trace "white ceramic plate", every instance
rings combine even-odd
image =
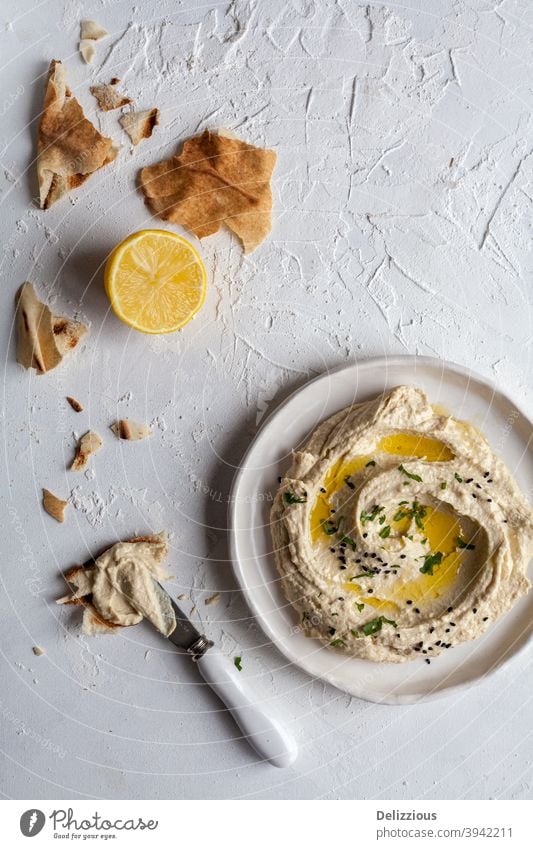
[[[513,473],[524,492],[533,493],[533,465],[531,461],[531,423],[513,402],[488,382],[455,364],[424,357],[391,357],[360,361],[316,378],[294,393],[270,417],[252,443],[235,478],[230,504],[231,550],[235,571],[250,606],[268,636],[288,659],[314,677],[323,679],[352,695],[374,702],[405,704],[437,696],[482,679],[526,647],[533,630],[533,593],[523,599],[479,639],[460,646],[433,659],[430,666],[418,659],[401,664],[377,663],[342,656],[299,632],[297,614],[282,594],[272,551],[269,518],[272,497],[278,487],[278,476],[283,475],[289,466],[291,451],[301,445],[321,421],[353,403],[369,399],[400,384],[414,385],[424,389],[432,403],[440,404],[455,417],[468,420],[482,431]]]

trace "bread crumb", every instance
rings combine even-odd
[[[71,396],[66,396],[67,401],[74,411],[78,413],[82,412],[84,408],[82,404],[75,398]]]
[[[220,600],[221,596],[220,592],[217,592],[205,599],[204,603],[207,605],[217,604]]]
[[[44,650],[41,647],[37,646],[33,646],[32,649],[33,653],[37,656],[41,656],[45,654]]]
[[[75,471],[82,471],[86,469],[90,457],[101,449],[103,442],[98,433],[90,431],[83,435],[78,444],[75,457],[70,468]]]
[[[41,491],[43,492],[42,502],[44,510],[53,518],[60,523],[64,523],[64,516],[65,510],[68,505],[68,501],[63,500],[54,495],[52,492],[45,488]]]

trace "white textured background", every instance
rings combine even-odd
[[[3,0],[0,12],[0,257],[3,298],[0,325],[4,371],[2,384],[1,733],[4,795],[17,798],[154,797],[530,798],[531,791],[531,668],[526,658],[475,689],[425,706],[378,706],[351,699],[290,667],[266,641],[241,600],[226,558],[226,508],[232,475],[263,414],[310,376],[361,355],[408,353],[447,357],[489,376],[527,407],[530,380],[533,180],[532,3],[527,0],[423,0],[402,4],[276,0],[272,2],[39,2]],[[173,153],[178,143],[199,129],[229,127],[250,142],[275,148],[280,156],[274,178],[275,224],[270,238],[248,259],[227,232],[200,245],[210,278],[206,305],[191,326],[168,338],[149,338],[129,331],[109,312],[101,281],[101,266],[116,241],[152,222],[134,185],[138,167]],[[302,750],[295,768],[284,774],[257,762],[186,660],[173,655],[148,626],[89,641],[78,634],[79,613],[57,609],[53,599],[63,591],[61,571],[117,537],[166,528],[172,533],[173,592],[189,594],[206,629],[229,656],[243,655],[243,674],[290,722]],[[45,214],[35,207],[34,138],[49,59],[64,59],[71,87],[93,121],[123,145],[118,161]],[[23,280],[32,280],[57,308],[91,321],[91,335],[65,366],[42,378],[23,371],[15,362],[12,329],[14,293]],[[117,122],[118,113],[98,114],[87,86],[118,75],[139,108],[160,107],[161,127],[133,152]],[[85,475],[66,472],[76,438],[89,426],[103,434],[106,444]],[[91,68],[76,53],[81,17],[95,18],[110,31]],[[107,427],[118,414],[151,423],[156,433],[148,443],[118,443]],[[55,524],[40,507],[42,485],[70,499],[66,525]],[[63,400],[70,393],[86,404],[83,415],[75,415]],[[204,598],[221,590],[221,604],[206,608]],[[31,654],[34,643],[47,650],[40,659]]]

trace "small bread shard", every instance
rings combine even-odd
[[[90,565],[72,567],[64,576],[71,589],[70,594],[57,600],[57,604],[84,605],[82,632],[89,635],[113,632],[118,628],[136,624],[144,618],[148,619],[164,634],[168,636],[176,625],[174,610],[167,594],[158,582],[167,576],[161,566],[168,553],[168,541],[166,533],[162,532],[151,536],[134,538],[126,542],[118,542],[100,554]]]
[[[90,87],[90,91],[96,99],[100,110],[105,111],[111,111],[129,104],[133,102],[130,98],[119,92],[116,87],[120,80],[114,78],[109,85],[100,84]]]
[[[71,396],[66,396],[66,400],[74,411],[78,413],[82,412],[84,408],[82,404],[75,398]]]
[[[82,39],[79,43],[78,48],[79,52],[86,64],[92,64],[95,56],[96,52],[93,41],[89,39]]]
[[[135,146],[143,140],[151,137],[154,128],[158,123],[159,110],[156,108],[137,112],[130,112],[125,114],[120,117],[119,122]]]
[[[75,457],[70,468],[75,471],[82,471],[86,469],[91,456],[95,454],[101,449],[103,442],[99,434],[93,431],[89,431],[81,437],[78,444]]]
[[[82,20],[80,23],[80,40],[90,40],[97,41],[107,36],[108,32],[97,22],[90,20]]]
[[[41,647],[37,646],[32,646],[32,651],[35,656],[42,656],[46,653],[45,652]]]
[[[215,593],[205,599],[204,603],[207,607],[208,606],[216,604],[220,601],[221,596],[221,592],[215,592]]]
[[[223,223],[239,237],[246,253],[253,251],[265,238],[271,230],[272,198],[270,180],[276,161],[276,152],[251,145],[235,138],[206,131],[204,133],[185,142],[181,153],[154,165],[143,168],[139,175],[139,183],[148,205],[155,214],[164,219],[183,226],[200,238],[215,234]]]
[[[45,92],[44,104],[38,132],[37,163],[41,208],[46,209],[73,189],[78,187],[93,173],[115,159],[117,151],[113,146],[111,138],[104,137],[84,115],[82,108],[67,88],[64,65],[59,61],[53,60],[50,64]]]
[[[52,492],[45,488],[43,488],[43,500],[42,498],[43,507],[47,513],[57,521],[63,524],[65,510],[68,505],[68,501],[63,500],[53,494]]]
[[[151,429],[147,426],[128,419],[122,419],[116,421],[111,427],[111,429],[119,439],[126,440],[142,440],[152,435]]]
[[[16,301],[17,355],[17,361],[26,368],[35,368],[38,374],[43,374],[58,366],[66,355],[76,347],[88,328],[80,322],[52,313],[48,306],[39,300],[31,283],[24,283],[17,294]]]

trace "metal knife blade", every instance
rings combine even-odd
[[[176,621],[176,625],[173,631],[169,634],[168,638],[175,646],[192,654],[195,660],[214,644],[197,630],[180,608],[162,586],[160,585],[162,591],[166,593],[175,615]]]

